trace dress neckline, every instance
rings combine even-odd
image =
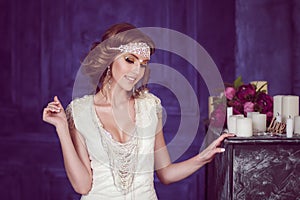
[[[131,144],[136,136],[136,127],[135,128],[133,135],[126,141],[125,142],[121,142],[114,139],[112,135],[109,131],[105,129],[103,124],[98,116],[96,109],[94,98],[95,95],[92,95],[91,102],[91,106],[93,118],[94,118],[96,122],[96,126],[100,129],[100,134],[104,135],[110,139],[110,140],[116,144],[121,145],[126,145]],[[137,100],[138,99],[134,98],[134,109],[135,123],[134,121],[135,126],[136,126],[137,116],[138,118],[137,107]],[[103,133],[105,134],[102,134]]]

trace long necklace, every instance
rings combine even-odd
[[[107,154],[108,155],[110,168],[116,188],[124,195],[128,193],[133,183],[137,163],[138,155],[138,139],[136,129],[131,139],[125,143],[121,143],[113,139],[108,131],[105,130],[98,117],[96,111],[93,107],[95,123],[98,129],[103,147]]]

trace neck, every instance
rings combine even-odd
[[[102,98],[104,102],[102,103],[110,104],[113,106],[118,106],[128,102],[128,101],[131,97],[131,92],[129,92],[121,88],[116,85],[112,85],[111,88],[106,87],[106,86],[101,89],[96,95],[100,97],[101,94],[101,100]]]

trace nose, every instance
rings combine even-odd
[[[132,70],[132,72],[136,73],[134,74],[139,74],[141,66],[141,65],[142,64],[138,63],[135,65],[134,66]]]

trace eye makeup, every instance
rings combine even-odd
[[[124,59],[127,63],[136,65],[140,64],[141,67],[146,67],[149,61],[150,60],[139,60],[139,58],[132,54],[127,54],[123,56]]]

